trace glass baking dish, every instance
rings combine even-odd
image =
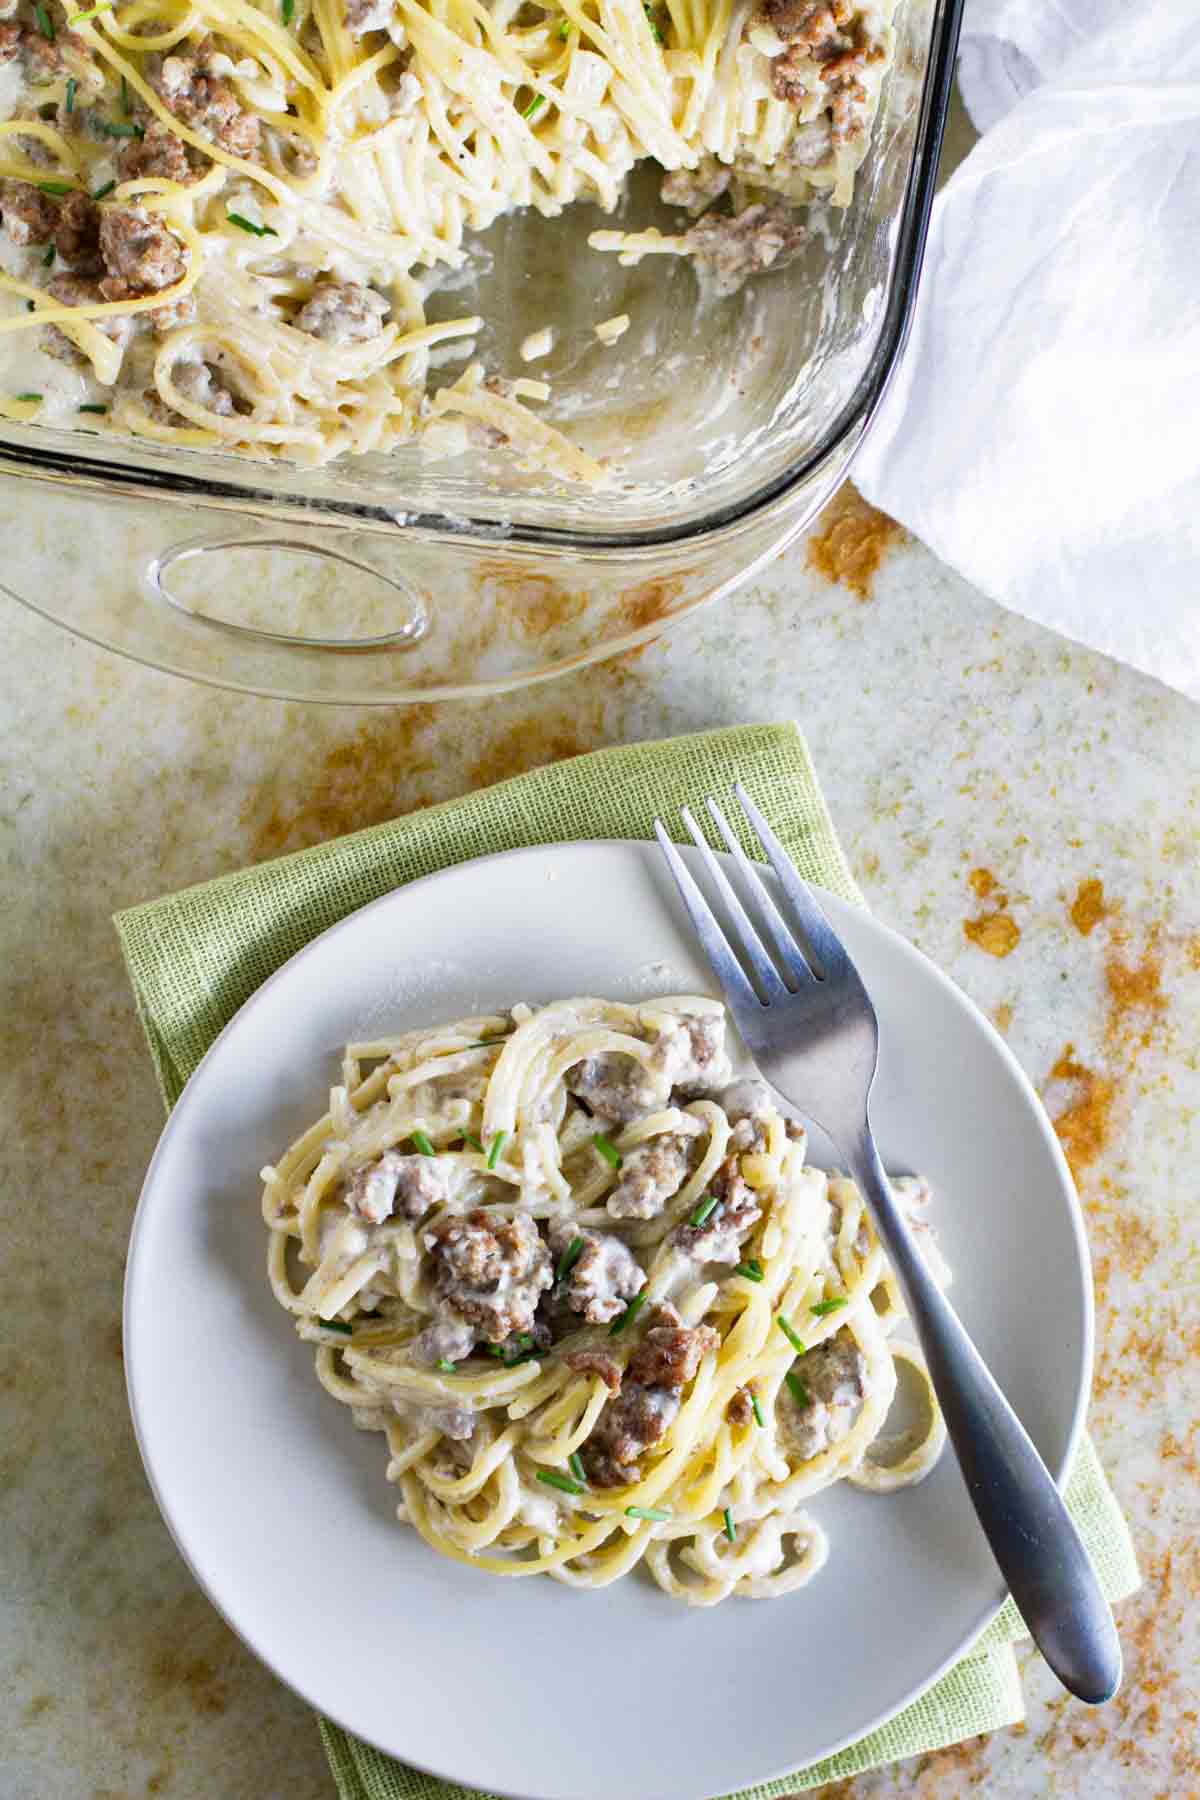
[[[813,203],[805,255],[722,300],[702,299],[692,270],[679,259],[651,257],[631,268],[586,247],[596,226],[673,226],[653,196],[653,170],[635,177],[616,217],[578,204],[553,221],[515,212],[481,236],[471,288],[446,296],[446,307],[478,311],[488,322],[478,352],[490,370],[521,373],[517,347],[526,334],[552,322],[558,347],[532,371],[552,384],[546,415],[593,455],[620,466],[619,480],[595,491],[519,470],[493,450],[431,463],[415,447],[304,469],[207,452],[5,422],[0,427],[0,476],[9,516],[30,522],[8,538],[5,590],[80,635],[162,669],[245,691],[330,702],[389,703],[504,692],[638,645],[693,607],[732,590],[799,534],[845,477],[899,358],[913,307],[953,74],[962,0],[900,0],[896,54],[849,207]],[[594,322],[624,312],[632,325],[614,346],[597,343]]]

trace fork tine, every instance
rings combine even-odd
[[[655,833],[705,954],[722,987],[743,1036],[764,1008],[737,959],[733,954],[711,909],[660,820],[654,819]]]
[[[681,816],[696,846],[700,850],[710,877],[721,896],[732,923],[732,935],[758,982],[768,1003],[778,1001],[786,997],[788,991],[754,925],[688,807],[681,807]]]
[[[800,987],[812,982],[814,978],[801,946],[754,869],[716,801],[710,795],[705,803],[755,900],[762,919],[785,974]]]
[[[734,790],[743,814],[754,831],[795,912],[806,939],[818,976],[827,978],[836,971],[852,967],[843,946],[815,899],[808,885],[799,874],[792,861],[758,808],[738,780]]]

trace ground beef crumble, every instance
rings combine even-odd
[[[204,171],[190,160],[187,146],[160,120],[155,120],[147,126],[143,140],[132,139],[122,147],[118,157],[118,172],[121,180],[162,179],[186,185],[196,181]]]
[[[567,1071],[564,1079],[567,1090],[583,1101],[591,1113],[609,1121],[625,1123],[642,1116],[659,1102],[659,1091],[637,1058],[617,1052],[609,1052],[585,1059]]]
[[[651,1219],[660,1215],[668,1202],[686,1182],[690,1171],[688,1148],[690,1140],[677,1133],[667,1133],[655,1137],[624,1155],[619,1181],[607,1197],[605,1208],[614,1219]]]
[[[562,1358],[563,1363],[575,1372],[600,1375],[611,1395],[619,1393],[622,1383],[622,1370],[619,1361],[608,1352],[597,1346],[579,1348],[565,1352]]]
[[[705,1354],[720,1344],[719,1334],[711,1327],[703,1325],[692,1327],[684,1326],[673,1308],[663,1307],[657,1309],[638,1349],[630,1361],[626,1373],[627,1382],[653,1386],[681,1387],[694,1377]]]
[[[380,1223],[396,1212],[410,1221],[416,1221],[438,1204],[443,1204],[451,1197],[450,1165],[420,1154],[405,1155],[390,1149],[375,1161],[356,1170],[348,1186],[345,1199],[351,1210],[370,1223]]]
[[[660,190],[663,203],[681,208],[698,215],[727,191],[733,178],[733,171],[730,165],[722,163],[714,156],[707,156],[693,169],[673,170],[664,175]]]
[[[850,1332],[844,1329],[800,1358],[794,1366],[805,1398],[801,1402],[789,1387],[781,1391],[778,1402],[785,1436],[800,1461],[809,1461],[843,1439],[852,1428],[856,1411],[866,1392],[866,1360]]]
[[[184,124],[209,139],[230,154],[245,159],[252,158],[260,146],[260,122],[256,115],[243,110],[232,89],[208,71],[208,63],[217,48],[212,37],[204,39],[189,55],[169,54],[150,72],[152,84],[168,109]]]
[[[99,227],[100,250],[109,273],[102,284],[109,299],[121,299],[158,291],[179,281],[186,269],[186,258],[181,244],[163,223],[138,205],[108,207],[104,212]]]
[[[754,1417],[752,1391],[747,1387],[741,1387],[735,1391],[726,1408],[726,1415],[730,1422],[738,1427],[746,1427]]]
[[[796,258],[807,239],[807,229],[793,212],[781,204],[756,203],[736,215],[706,214],[685,234],[685,246],[717,295],[727,296],[737,292],[749,276],[772,267],[781,267]]]
[[[345,22],[350,35],[356,39],[371,31],[385,30],[394,16],[394,0],[345,0]]]
[[[550,1246],[556,1257],[561,1257],[578,1237],[582,1239],[582,1246],[561,1286],[563,1297],[571,1311],[583,1315],[588,1322],[598,1324],[610,1322],[645,1285],[645,1273],[628,1247],[615,1235],[590,1231],[581,1232],[569,1221],[551,1227]]]
[[[76,191],[63,198],[54,230],[54,242],[58,256],[78,273],[96,275],[103,269],[99,238],[100,226],[100,209],[89,195]]]
[[[550,1254],[531,1216],[522,1212],[508,1218],[477,1208],[464,1216],[443,1216],[424,1236],[425,1248],[432,1253],[438,1295],[445,1311],[475,1327],[488,1342],[500,1344],[513,1334],[531,1332],[540,1295],[551,1286],[554,1278]]]
[[[618,1395],[607,1403],[581,1453],[590,1482],[601,1488],[629,1485],[640,1478],[639,1458],[645,1450],[663,1438],[679,1412],[684,1385],[694,1377],[705,1354],[720,1344],[719,1334],[708,1326],[685,1327],[672,1307],[661,1307],[656,1311],[642,1341],[629,1363]]]
[[[709,1183],[709,1193],[719,1202],[700,1225],[685,1223],[676,1228],[673,1241],[682,1252],[699,1262],[734,1263],[739,1260],[742,1244],[748,1232],[761,1216],[761,1210],[754,1193],[740,1173],[740,1157],[734,1153],[725,1160]]]
[[[296,328],[325,342],[340,344],[367,341],[380,335],[390,303],[371,288],[352,283],[323,278],[315,284],[313,293],[292,321]]]
[[[775,96],[798,108],[812,95],[823,90],[828,96],[831,140],[836,144],[847,143],[866,128],[860,110],[868,96],[860,77],[864,68],[885,58],[884,43],[873,36],[861,17],[847,0],[763,0],[760,17],[786,45],[783,53],[771,61],[771,79]]]
[[[74,274],[60,273],[52,278],[46,287],[49,297],[65,307],[81,307],[101,302],[106,298],[99,283],[90,278]],[[84,363],[88,359],[68,335],[55,324],[46,325],[42,335],[42,346],[46,352],[62,362]],[[123,348],[131,335],[133,321],[120,315],[102,315],[87,321],[98,331]]]
[[[43,245],[51,241],[58,219],[58,209],[55,199],[30,182],[12,178],[0,182],[0,208],[9,237],[19,246]]]

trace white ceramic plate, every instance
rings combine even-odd
[[[969,1644],[1003,1597],[951,1453],[924,1484],[884,1498],[839,1487],[812,1505],[833,1540],[828,1566],[806,1590],[782,1599],[688,1610],[637,1576],[590,1594],[543,1579],[493,1579],[439,1558],[395,1518],[381,1439],[358,1431],[315,1381],[311,1357],[268,1290],[257,1171],[323,1110],[344,1041],[512,1004],[586,993],[631,1000],[659,992],[714,991],[656,849],[642,844],[586,843],[521,851],[466,864],[405,888],[362,910],[309,945],[257,993],[214,1044],[173,1112],[148,1174],[134,1226],[124,1307],[130,1405],[158,1505],[199,1582],[248,1646],[315,1707],[394,1756],[468,1786],[550,1800],[696,1800],[794,1769],[856,1739],[917,1695]],[[927,1173],[935,1187],[935,1220],[962,1316],[1052,1469],[1060,1476],[1080,1430],[1092,1355],[1091,1285],[1078,1205],[1057,1141],[1036,1096],[1001,1040],[973,1007],[922,955],[862,912],[830,898],[827,904],[875,1001],[883,1035],[874,1116],[888,1166]]]

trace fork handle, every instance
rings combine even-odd
[[[1086,1550],[1049,1471],[952,1308],[926,1269],[912,1231],[894,1199],[868,1124],[855,1147],[844,1146],[854,1176],[868,1204],[886,1253],[900,1281],[972,1503],[1001,1571],[1035,1643],[1063,1686],[1082,1700],[1095,1705],[1112,1697],[1121,1682],[1122,1658],[1114,1620]]]

